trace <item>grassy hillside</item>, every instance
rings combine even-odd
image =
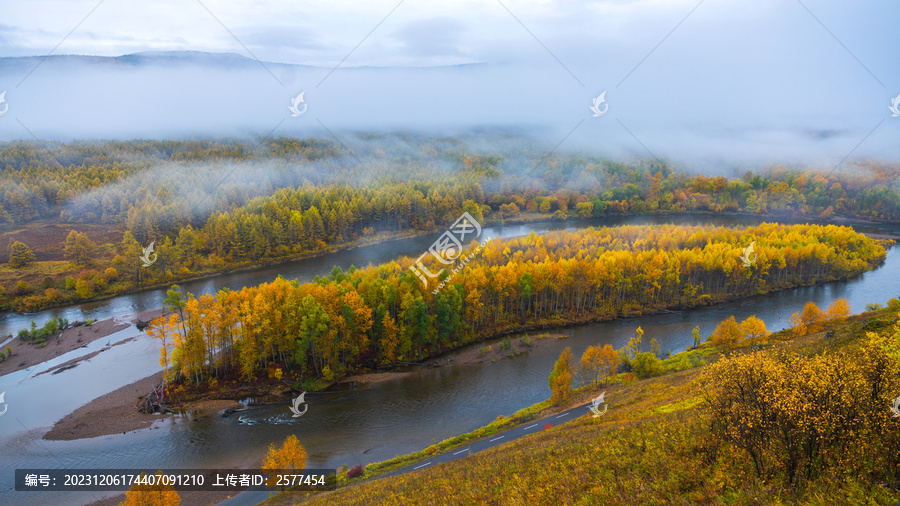
[[[857,315],[799,338],[789,330],[771,335],[770,344],[755,352],[747,348],[705,354],[715,364],[606,387],[609,410],[599,419],[587,416],[457,461],[398,476],[374,480],[355,480],[333,492],[311,495],[292,493],[275,496],[267,505],[305,504],[351,505],[400,504],[893,504],[900,500],[897,458],[900,418],[891,418],[890,399],[900,394],[897,363],[900,335],[896,309],[884,309]],[[773,426],[779,415],[760,421],[766,429],[733,432],[738,438],[722,437],[723,420],[712,407],[731,389],[748,385],[739,378],[719,386],[723,374],[740,370],[760,385],[767,369],[779,363],[793,366],[779,373],[785,376],[774,404],[780,402],[803,414],[797,427]],[[802,431],[814,431],[818,438],[798,437],[788,450],[769,440],[756,444],[756,439]],[[746,448],[754,449],[763,466],[759,472]],[[783,462],[797,463],[797,472],[790,477]],[[742,403],[730,402],[731,417]],[[383,465],[367,467],[366,477]],[[817,368],[840,373],[829,377]],[[867,395],[851,395],[863,388]],[[803,461],[804,451],[814,456]],[[773,401],[760,397],[758,403]]]

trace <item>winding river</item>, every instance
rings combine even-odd
[[[810,300],[824,308],[837,298],[847,298],[854,312],[862,312],[867,303],[883,303],[900,294],[900,248],[893,248],[881,267],[850,280],[822,286],[800,288],[687,312],[647,316],[568,328],[558,331],[572,336],[516,358],[490,363],[415,370],[412,374],[365,389],[308,394],[309,410],[302,418],[290,418],[288,404],[262,406],[228,417],[173,417],[151,429],[78,441],[45,441],[40,438],[55,421],[92,399],[158,371],[158,345],[145,336],[106,351],[75,368],[56,375],[35,375],[54,365],[139,333],[132,327],[80,349],[28,369],[0,377],[0,392],[5,392],[9,411],[0,418],[0,504],[83,504],[102,498],[102,493],[14,493],[13,478],[15,468],[207,468],[255,465],[262,457],[268,445],[295,433],[308,451],[308,467],[332,467],[370,463],[420,449],[434,442],[472,430],[550,396],[546,378],[562,348],[570,345],[577,357],[589,345],[608,343],[619,349],[639,325],[645,330],[645,341],[656,337],[664,350],[681,351],[692,343],[691,329],[699,324],[703,336],[710,334],[718,323],[732,314],[739,320],[753,314],[763,319],[771,331],[789,327],[788,316]],[[431,244],[437,234],[353,249],[275,267],[228,275],[182,284],[185,289],[196,294],[269,282],[278,275],[303,281],[328,273],[335,264],[344,268],[388,261],[400,255],[417,256]],[[0,336],[59,315],[72,320],[117,318],[125,320],[143,310],[160,308],[165,290],[153,290],[102,301],[25,315],[7,314],[0,323]],[[499,238],[601,225],[672,223],[741,226],[762,222],[753,218],[681,216],[670,217],[642,216],[588,221],[543,223],[484,228],[483,237]],[[900,225],[853,225],[860,232],[900,234]],[[610,397],[610,409],[615,409],[615,399]]]

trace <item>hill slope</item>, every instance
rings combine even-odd
[[[900,421],[890,418],[890,401],[864,399],[890,431],[881,442],[851,433],[847,456],[838,455],[841,466],[826,466],[827,455],[808,479],[802,475],[789,484],[780,471],[757,476],[751,459],[736,445],[711,438],[709,405],[699,382],[715,364],[608,388],[609,411],[602,418],[585,417],[466,458],[409,474],[359,483],[319,495],[283,494],[265,504],[327,504],[331,505],[412,504],[612,504],[894,504],[900,497],[895,488],[883,482],[896,482],[896,467],[877,468],[878,448],[895,444]],[[857,315],[833,327],[833,337],[825,338],[827,329],[793,340],[790,330],[772,335],[774,344],[754,356],[748,349],[734,350],[734,356],[761,360],[778,355],[810,362],[821,356],[830,363],[850,367],[865,359],[858,353],[876,338],[896,345],[900,327],[890,325],[896,321],[896,311],[886,309]],[[766,456],[776,463],[778,455],[771,453]],[[890,389],[899,386],[895,378]],[[868,453],[851,449],[867,448]]]

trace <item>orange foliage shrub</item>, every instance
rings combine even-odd
[[[143,483],[133,485],[126,493],[126,497],[125,506],[178,506],[182,503],[179,494],[175,491],[173,486],[149,485]],[[157,482],[162,475],[161,472],[157,472],[156,478]],[[147,474],[141,473],[141,478],[147,478]]]
[[[838,320],[846,318],[851,314],[850,306],[847,300],[843,298],[838,298],[829,307],[827,311],[827,320]]]

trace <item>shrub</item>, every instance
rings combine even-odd
[[[794,485],[799,478],[814,479],[825,471],[853,475],[867,475],[878,481],[896,481],[900,476],[900,439],[890,415],[891,398],[900,388],[900,365],[884,350],[900,340],[880,337],[872,333],[860,351],[807,357],[781,356],[759,352],[736,357],[713,364],[703,376],[706,406],[710,420],[713,448],[725,443],[748,457],[758,476],[764,480],[781,475],[787,485]]]
[[[617,351],[621,365],[619,369],[625,372],[631,371],[632,367],[632,362],[636,355],[640,352],[641,348],[642,339],[644,332],[641,327],[638,327],[634,336],[629,339],[629,343],[622,349]]]
[[[526,334],[518,339],[521,346],[530,347],[533,345],[533,341],[531,337],[527,334]]]
[[[45,290],[44,295],[48,303],[52,304],[56,304],[62,300],[62,293],[58,290],[54,288],[49,288]]]
[[[25,295],[32,292],[32,288],[26,281],[21,280],[17,282],[16,293],[18,295]]]
[[[347,473],[348,478],[355,478],[359,477],[363,475],[363,469],[362,465],[357,465],[350,469]]]
[[[892,311],[900,311],[900,299],[896,298],[891,298],[887,303],[887,307]]]
[[[706,360],[701,356],[694,354],[686,353],[682,353],[674,356],[672,362],[667,365],[663,364],[667,370],[680,371],[702,366],[706,364]]]
[[[660,375],[666,371],[660,359],[655,354],[648,352],[643,352],[636,355],[632,363],[632,372],[639,378],[647,378]]]
[[[326,385],[320,380],[316,378],[308,378],[303,381],[301,386],[303,391],[316,391],[323,390]]]

